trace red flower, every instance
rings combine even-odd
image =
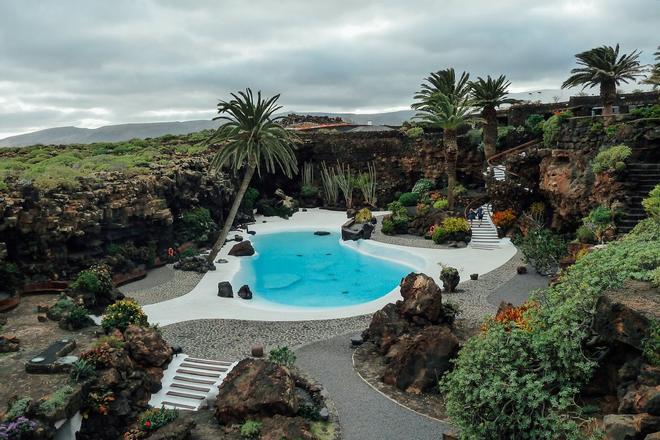
[[[146,428],[150,428],[151,427],[151,423],[150,421],[146,421],[144,424],[144,425]]]

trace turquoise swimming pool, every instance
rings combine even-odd
[[[297,231],[255,235],[251,240],[257,253],[252,257],[242,257],[240,272],[232,283],[236,288],[244,284],[250,286],[256,301],[263,300],[285,305],[301,307],[339,307],[364,303],[374,300],[391,292],[412,269],[408,266],[361,253],[340,243],[340,236],[335,233],[323,236],[314,235],[312,231]]]

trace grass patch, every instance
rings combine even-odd
[[[312,434],[316,439],[321,440],[333,440],[335,437],[335,429],[334,425],[328,422],[317,421],[310,424],[310,429]]]

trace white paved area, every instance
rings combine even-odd
[[[257,292],[252,300],[244,300],[236,296],[232,298],[221,298],[217,296],[217,284],[222,281],[231,281],[240,269],[241,259],[251,258],[227,256],[229,250],[235,243],[229,242],[221,251],[218,257],[229,261],[224,264],[216,264],[217,270],[206,273],[197,286],[186,295],[143,307],[151,322],[163,326],[184,321],[203,319],[233,319],[267,321],[289,321],[343,318],[373,313],[385,305],[401,298],[398,286],[388,294],[376,300],[357,305],[334,308],[307,308],[280,305],[260,299]],[[490,250],[476,249],[469,247],[461,249],[437,249],[415,248],[375,242],[370,239],[344,243],[360,252],[398,261],[411,267],[411,271],[423,272],[438,280],[442,264],[458,268],[462,279],[468,279],[470,273],[484,274],[499,267],[515,255],[516,249],[506,238],[499,241],[499,248]],[[257,218],[257,223],[249,227],[258,234],[299,230],[339,232],[341,224],[347,220],[345,212],[340,212],[317,209],[311,209],[306,212],[297,212],[288,221],[274,216],[266,218],[267,223],[262,223],[263,218]],[[249,234],[242,232],[242,236],[249,240]],[[234,286],[235,291],[241,286]]]

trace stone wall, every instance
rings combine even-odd
[[[173,225],[183,210],[201,206],[209,208],[215,220],[221,221],[233,194],[232,184],[223,176],[209,175],[207,157],[181,157],[167,165],[151,165],[149,174],[128,176],[120,172],[105,172],[81,181],[81,188],[74,191],[57,189],[44,192],[27,183],[10,182],[9,189],[0,193],[0,243],[6,243],[9,259],[18,263],[24,274],[31,278],[70,278],[80,270],[88,267],[105,254],[108,243],[123,244],[129,240],[138,246],[145,246],[151,242],[161,249],[174,245]]]

